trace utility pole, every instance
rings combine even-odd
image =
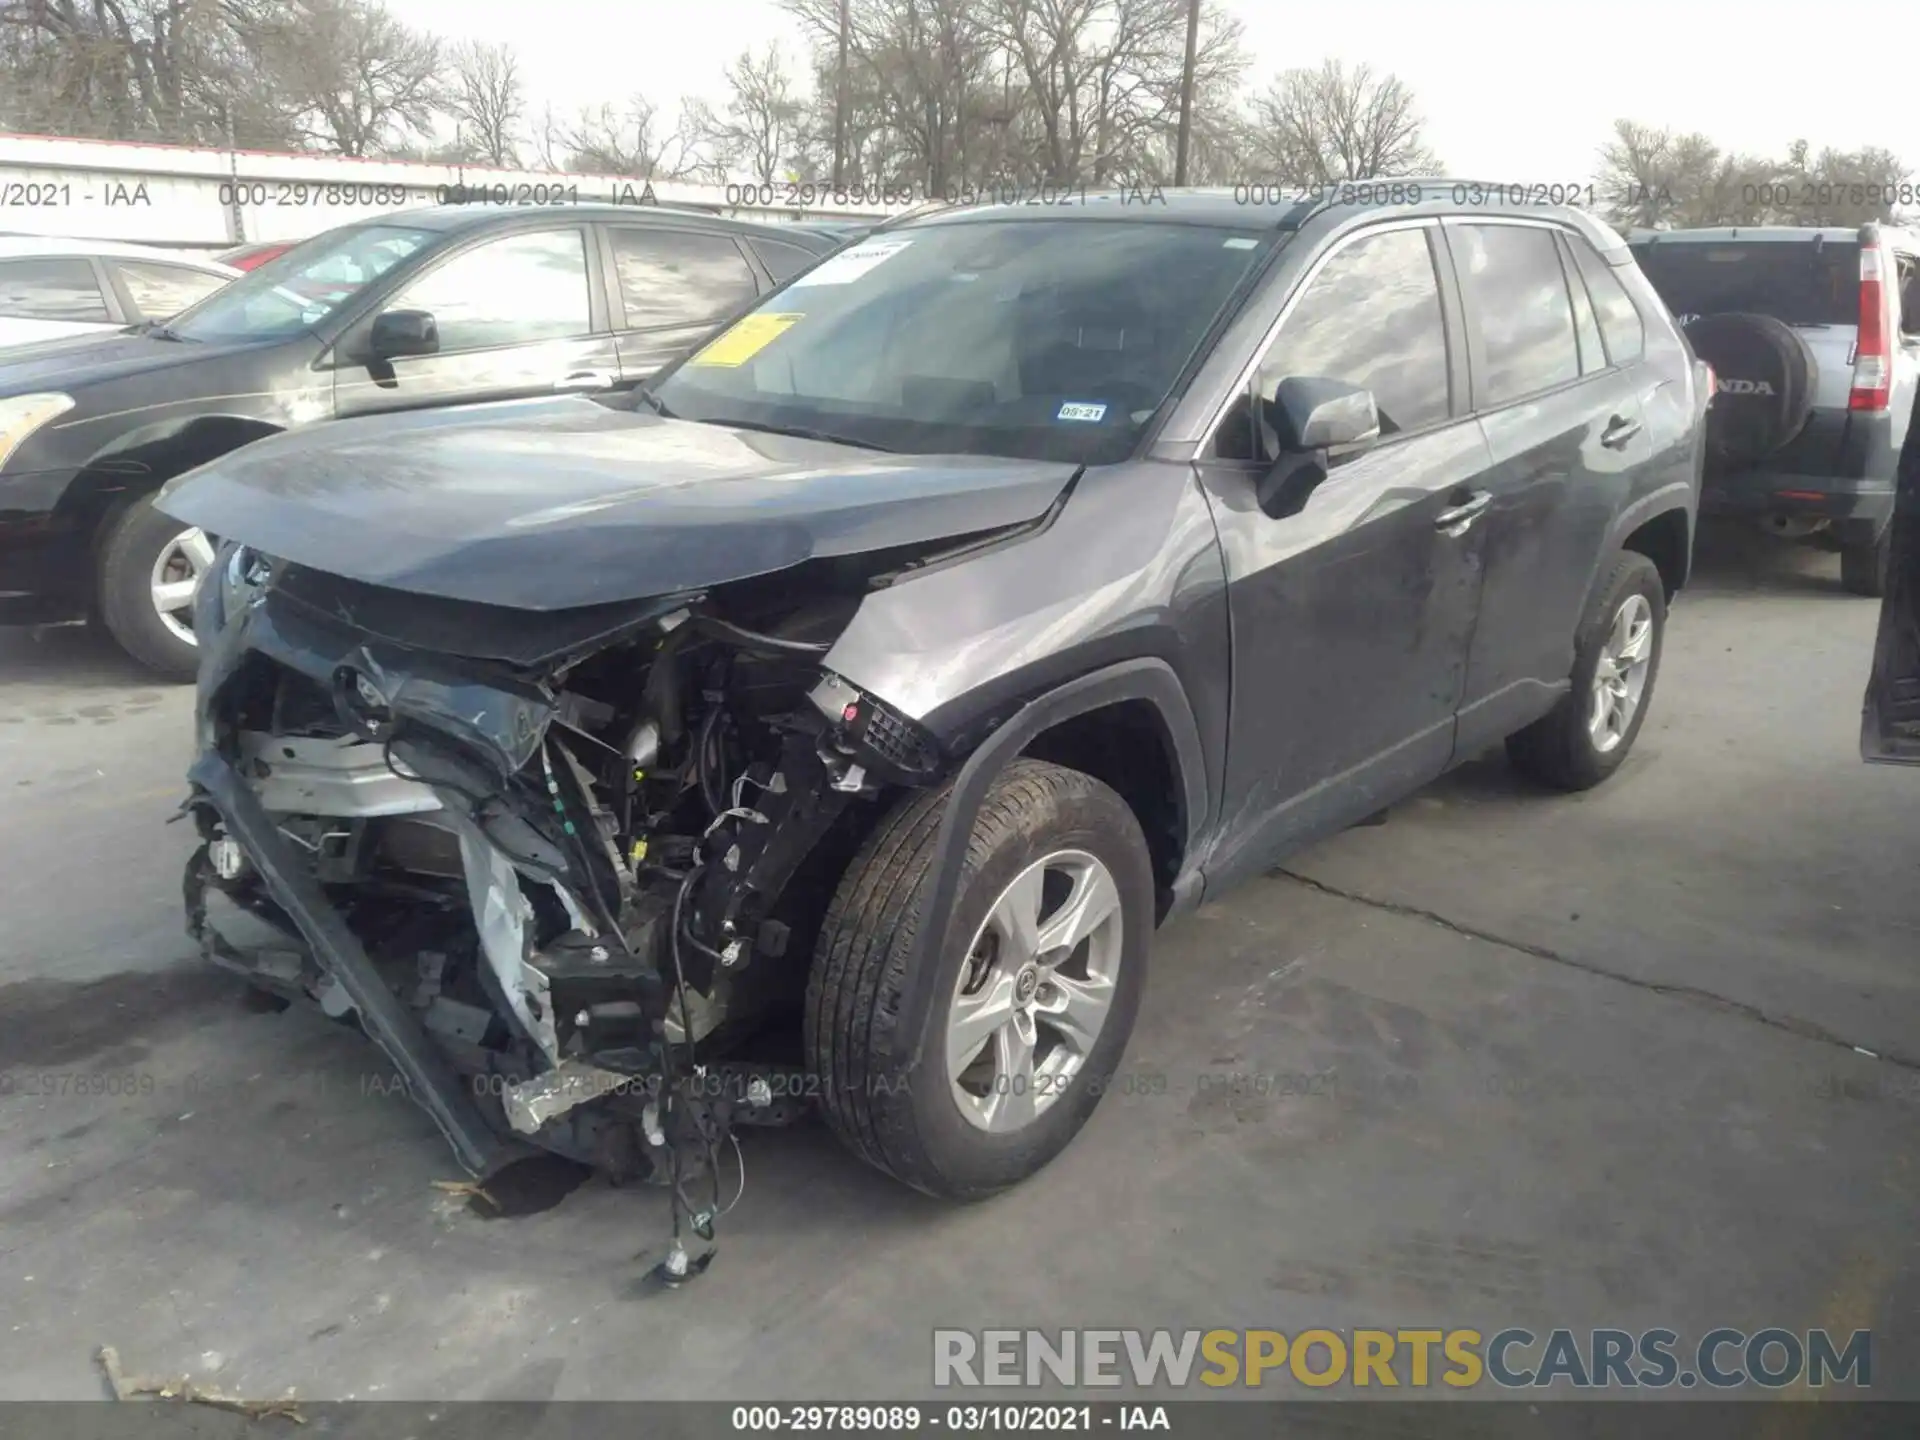
[[[1187,186],[1197,45],[1201,0],[1188,0],[1188,9],[1184,64],[1182,74],[1174,182],[1175,186]]]
[[[850,40],[850,0],[839,0],[839,23],[834,128],[834,151],[832,183],[837,191],[845,186],[847,108],[848,110],[848,71]]]

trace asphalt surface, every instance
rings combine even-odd
[[[1920,1131],[1920,773],[1861,765],[1855,742],[1876,606],[1840,593],[1832,557],[1707,536],[1698,584],[1676,609],[1650,721],[1628,766],[1602,789],[1574,799],[1528,792],[1497,758],[1469,765],[1372,826],[1321,845],[1164,932],[1123,1080],[1061,1160],[1018,1191],[981,1206],[946,1209],[861,1168],[816,1127],[746,1136],[746,1188],[709,1274],[677,1295],[650,1295],[639,1282],[665,1237],[662,1192],[589,1183],[541,1214],[486,1221],[434,1184],[458,1173],[428,1121],[394,1092],[370,1045],[313,1014],[254,1014],[229,981],[192,963],[177,914],[185,825],[167,826],[189,750],[189,694],[149,683],[84,631],[0,634],[0,1400],[99,1396],[96,1348],[114,1345],[130,1371],[191,1377],[238,1394],[342,1398],[910,1397],[929,1392],[934,1326],[1459,1326],[1873,1329],[1875,1394],[1920,1397],[1920,1274],[1915,1229]]]

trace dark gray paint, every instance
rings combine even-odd
[[[1457,288],[1442,268],[1455,408],[1445,424],[1384,442],[1335,466],[1297,514],[1275,520],[1254,504],[1262,466],[1206,459],[1214,423],[1251,376],[1294,296],[1331,247],[1381,224],[1428,226],[1444,250],[1444,205],[1405,211],[1335,207],[1310,218],[1226,326],[1139,459],[1085,471],[1042,527],[870,593],[826,658],[826,667],[920,721],[961,753],[1047,694],[1137,661],[1165,667],[1186,695],[1185,719],[1148,685],[1102,684],[1156,707],[1179,766],[1199,755],[1205,822],[1190,825],[1177,896],[1264,867],[1289,847],[1377,810],[1466,755],[1461,714],[1511,730],[1543,714],[1567,688],[1574,630],[1601,566],[1632,526],[1673,511],[1690,523],[1697,492],[1699,398],[1695,373],[1616,237],[1579,215],[1531,208],[1515,219],[1556,222],[1600,248],[1644,307],[1650,340],[1644,361],[1493,412],[1477,410]],[[362,577],[402,572],[431,593],[548,605],[661,591],[771,567],[784,526],[806,532],[786,563],[837,548],[955,535],[1043,514],[1069,478],[1058,466],[786,448],[717,428],[586,414],[591,407],[555,404],[363,429],[258,449],[181,487],[169,506],[219,532],[300,549]],[[694,525],[703,556],[748,556],[694,565],[645,537]],[[1615,413],[1638,409],[1644,434],[1622,451],[1597,445]],[[709,497],[690,498],[689,482],[705,463],[720,480]],[[1444,514],[1484,496],[1488,507],[1464,530]],[[393,571],[393,531],[416,553]],[[567,507],[608,505],[609,525]],[[343,553],[350,530],[373,557]],[[962,835],[972,817],[959,804],[951,825]]]
[[[264,441],[170,483],[159,503],[173,517],[297,564],[373,584],[453,599],[550,612],[700,588],[791,567],[812,558],[884,549],[1011,526],[1043,516],[1075,473],[1074,466],[972,457],[902,457],[812,441],[683,422],[569,398],[419,413],[390,424],[356,421]]]

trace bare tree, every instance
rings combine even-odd
[[[1349,70],[1340,60],[1329,59],[1316,67],[1287,70],[1252,103],[1249,161],[1267,177],[1287,183],[1311,185],[1398,175],[1430,175],[1438,172],[1438,162],[1423,140],[1422,125],[1411,90],[1393,75],[1378,76],[1364,63]]]
[[[717,113],[698,101],[687,107],[687,125],[701,140],[718,179],[730,175],[749,176],[764,185],[795,170],[805,128],[805,103],[777,46],[771,42],[760,56],[745,51],[724,72],[729,94],[723,110]]]
[[[1601,165],[1595,182],[1597,206],[1611,222],[1624,228],[1640,228],[1759,224],[1775,218],[1773,197],[1786,189],[1780,165],[1763,158],[1726,153],[1703,133],[1675,133],[1623,119],[1616,122],[1612,140],[1601,150]]]
[[[1773,197],[1776,215],[1785,223],[1813,226],[1857,226],[1872,221],[1891,222],[1903,196],[1912,196],[1912,170],[1887,149],[1869,146],[1853,152],[1825,148],[1815,154],[1803,139],[1792,144],[1781,168],[1785,194],[1777,184]]]
[[[303,139],[314,147],[349,156],[371,156],[409,135],[428,133],[446,98],[441,78],[441,45],[435,38],[410,29],[373,0],[230,0],[244,45],[255,55]]]
[[[609,103],[584,107],[572,124],[557,123],[549,113],[536,144],[549,168],[585,174],[628,177],[644,180],[681,180],[695,177],[707,166],[700,140],[683,117],[670,126],[665,124],[654,103],[636,94],[619,108]]]
[[[849,186],[907,183],[927,193],[941,193],[975,173],[968,151],[995,122],[983,108],[996,50],[978,0],[845,0],[780,0],[812,40],[819,67],[838,73],[843,35],[845,40],[844,103],[835,107],[843,141],[842,180]]]
[[[1025,86],[1021,123],[1033,178],[1062,182],[1164,181],[1177,173],[1183,92],[1192,91],[1189,134],[1218,127],[1210,108],[1236,85],[1246,65],[1239,24],[1212,5],[1202,5],[1195,28],[1192,64],[1188,65],[1189,0],[994,0],[997,33]]]
[[[445,104],[446,113],[458,124],[464,159],[503,168],[519,165],[517,134],[524,115],[525,98],[515,55],[508,46],[464,41],[451,51],[451,72]]]
[[[0,128],[107,138],[160,140],[191,144],[239,143],[259,147],[286,147],[294,138],[235,38],[229,13],[217,0],[0,0]]]

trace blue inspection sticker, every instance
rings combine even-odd
[[[1055,419],[1061,421],[1092,422],[1096,423],[1103,420],[1109,406],[1103,403],[1070,402],[1061,404]]]

